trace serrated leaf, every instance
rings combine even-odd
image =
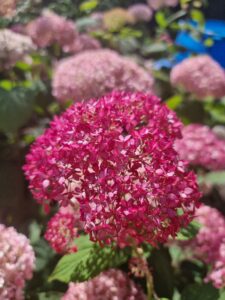
[[[219,298],[219,291],[209,284],[192,284],[194,285],[190,285],[186,288],[184,290],[181,296],[181,300],[218,300]]]
[[[177,235],[176,240],[183,241],[188,240],[194,238],[197,234],[201,227],[201,226],[202,225],[195,221],[192,221],[186,228],[182,228]]]
[[[78,252],[72,254],[66,255],[61,258],[52,274],[49,279],[49,281],[57,280],[62,282],[69,283],[70,281],[81,282],[85,281],[96,276],[103,271],[108,269],[112,267],[116,267],[127,261],[129,254],[126,249],[121,250],[110,247],[105,247],[103,248],[98,245],[91,242],[87,243],[84,237],[83,240],[75,243],[78,245]]]

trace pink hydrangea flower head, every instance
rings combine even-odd
[[[225,220],[223,216],[217,209],[202,205],[196,212],[196,219],[202,226],[199,231],[196,237],[192,240],[186,244],[194,253],[197,258],[203,260],[207,264],[211,265],[211,269],[204,280],[207,282],[211,281],[216,288],[221,288],[225,287]]]
[[[80,34],[74,41],[74,42],[67,46],[63,48],[64,51],[69,53],[73,53],[73,54],[86,50],[100,49],[101,47],[101,46],[100,42],[96,39],[92,37],[87,34]]]
[[[128,8],[129,13],[133,16],[136,21],[150,21],[152,17],[153,13],[151,9],[148,5],[142,4],[134,4]]]
[[[200,99],[210,96],[217,98],[225,97],[225,74],[224,70],[220,67],[218,63],[208,56],[206,55],[201,55],[194,57],[188,58],[183,61],[177,65],[172,69],[170,77],[171,83],[175,86],[182,86],[185,90],[194,94]]]
[[[113,90],[141,91],[152,92],[154,80],[152,76],[140,67],[134,62],[129,59],[123,57],[114,51],[106,49],[100,49],[98,50],[91,50],[80,53],[72,57],[67,58],[58,63],[54,71],[52,84],[53,90],[53,95],[61,102],[71,99],[75,101],[87,100],[93,97],[99,97]]]
[[[5,300],[24,300],[23,290],[25,285],[26,280],[31,279],[35,263],[35,259],[34,252],[27,238],[23,234],[19,234],[13,227],[6,227],[0,223],[0,299]]]
[[[104,12],[103,17],[103,24],[104,28],[110,31],[117,31],[127,24],[133,24],[135,20],[133,16],[130,14],[128,10],[120,7],[116,7]]]
[[[8,68],[13,66],[17,61],[24,59],[25,56],[30,53],[34,51],[36,48],[32,41],[29,37],[23,35],[12,31],[7,29],[2,29],[4,30],[0,30],[0,69]]]
[[[158,10],[162,8],[167,6],[171,7],[175,7],[177,4],[178,6],[179,0],[147,0],[148,5],[153,9],[156,10]]]
[[[37,139],[27,157],[24,168],[26,176],[30,182],[30,188],[35,198],[44,205],[54,200],[61,205],[68,205],[72,199],[76,199],[80,204],[81,219],[84,223],[84,228],[93,241],[108,244],[114,241],[121,247],[135,242],[138,244],[144,241],[154,244],[166,241],[169,236],[174,236],[181,226],[186,225],[192,218],[199,196],[195,175],[186,170],[186,164],[179,160],[174,148],[174,140],[180,136],[181,124],[174,113],[161,103],[159,99],[153,95],[141,93],[113,92],[97,100],[86,102],[76,103],[71,107],[60,117],[56,117],[47,131]],[[182,214],[178,214],[178,210],[182,210]]]
[[[179,0],[164,0],[165,2],[165,6],[174,7],[178,5],[179,4]]]
[[[60,208],[58,213],[55,214],[48,223],[47,229],[45,234],[45,238],[50,244],[53,249],[58,253],[67,253],[76,252],[77,248],[74,243],[74,239],[78,236],[78,225],[80,228],[80,216],[79,212],[70,205],[69,206]]]
[[[86,282],[80,283],[70,283],[68,291],[66,293],[62,298],[62,300],[103,300],[101,299],[108,300],[116,299],[131,300],[147,300],[147,298],[141,289],[129,278],[127,274],[119,270],[114,269],[110,269],[110,270],[103,272],[99,275],[93,279]]]
[[[186,159],[193,165],[198,165],[210,170],[220,170],[225,169],[225,140],[219,137],[207,126],[199,124],[191,124],[183,128],[182,133],[183,137],[181,140],[177,140],[175,146],[177,151],[182,159]]]
[[[6,18],[10,18],[14,15],[16,11],[16,7],[18,0],[1,0],[0,12],[0,16],[2,16]]]
[[[27,34],[31,37],[35,44],[41,47],[46,47],[56,43],[63,47],[70,45],[75,39],[77,35],[77,32],[74,23],[65,19],[65,18],[58,15],[50,11],[44,11],[42,15],[28,24],[26,30]]]

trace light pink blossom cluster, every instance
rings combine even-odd
[[[64,46],[64,51],[69,53],[74,54],[85,50],[89,50],[100,49],[101,47],[101,46],[100,42],[96,39],[87,34],[79,34],[73,42],[69,45],[65,47]]]
[[[34,20],[29,23],[26,28],[26,33],[31,37],[35,44],[41,47],[46,47],[56,43],[62,47],[66,47],[70,45],[72,41],[74,41],[77,35],[77,31],[73,22],[65,19],[65,18],[58,15],[50,11],[45,10],[41,16]]]
[[[0,16],[3,16],[7,18],[8,16],[8,18],[12,17],[15,13],[16,11],[16,7],[18,0],[1,0],[0,11]]]
[[[103,300],[110,300],[114,299],[117,300],[121,299],[126,300],[147,300],[146,296],[140,288],[129,278],[127,274],[119,270],[111,269],[102,273],[93,279],[86,282],[80,283],[70,283],[68,290],[61,300]]]
[[[7,68],[13,66],[18,60],[22,60],[28,54],[35,50],[36,48],[32,41],[29,37],[19,34],[7,29],[2,29],[4,30],[0,30],[0,69],[3,68]]]
[[[157,10],[162,8],[165,7],[169,6],[170,7],[174,7],[178,5],[179,4],[179,0],[147,0],[148,4],[152,9]]]
[[[194,57],[185,59],[184,61],[175,66],[172,70],[170,77],[171,83],[175,86],[182,86],[185,90],[194,94],[200,99],[210,96],[217,98],[225,97],[225,73],[218,63],[208,56],[206,55],[202,55]]]
[[[35,259],[34,252],[27,238],[23,234],[19,234],[13,227],[6,227],[0,223],[0,300],[20,300],[24,299],[23,292],[26,280],[31,279],[34,267]]]
[[[169,236],[174,236],[181,226],[185,225],[192,219],[199,196],[195,174],[186,170],[186,164],[179,159],[174,149],[174,142],[180,135],[181,124],[174,113],[161,103],[157,96],[141,93],[114,92],[99,99],[74,104],[60,117],[56,117],[49,128],[33,145],[30,152],[27,156],[24,170],[27,178],[30,182],[29,186],[35,198],[41,203],[45,205],[55,201],[64,206],[69,205],[72,199],[76,199],[80,205],[81,219],[84,223],[84,230],[90,234],[91,240],[104,244],[109,244],[114,241],[121,247],[135,243],[141,243],[145,241],[153,245],[167,240]],[[182,210],[182,214],[178,214],[178,209]]]
[[[140,91],[151,92],[153,88],[153,77],[140,67],[134,62],[121,56],[114,51],[106,49],[101,49],[99,50],[92,50],[81,53],[69,58],[67,58],[58,63],[54,72],[52,85],[53,89],[53,95],[62,102],[71,99],[75,101],[87,100],[93,97],[99,97],[115,89],[117,90],[134,91]]]
[[[45,235],[45,239],[49,242],[52,248],[58,253],[67,253],[76,252],[78,247],[74,244],[74,240],[78,235],[78,229],[82,228],[80,220],[80,216],[78,207],[70,206],[60,208],[58,213],[55,214],[48,223],[47,228]]]
[[[204,125],[198,124],[191,124],[183,128],[182,132],[183,138],[176,141],[175,148],[179,154],[181,158],[187,160],[193,165],[201,166],[207,169],[212,170],[220,170],[225,169],[225,140],[216,135],[209,127]]]
[[[151,20],[152,16],[153,16],[153,12],[151,8],[148,5],[144,4],[134,4],[128,8],[128,12],[134,17],[135,21],[147,21]]]
[[[211,281],[216,288],[220,288],[225,287],[225,219],[217,209],[202,205],[196,212],[196,219],[202,226],[199,231],[196,237],[188,243],[188,247],[189,247],[193,250],[196,257],[202,260],[211,266],[211,269],[206,278],[206,282]]]

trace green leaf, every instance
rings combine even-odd
[[[167,51],[167,45],[164,43],[154,43],[154,42],[143,46],[142,49],[143,56],[144,55],[148,55],[159,54]]]
[[[154,281],[154,285],[157,295],[161,297],[165,297],[171,299],[174,292],[174,282],[173,269],[171,263],[171,257],[167,248],[161,248],[159,249],[154,249],[149,259],[148,259],[151,270],[152,269]]]
[[[0,82],[0,86],[1,88],[6,90],[9,91],[14,87],[14,85],[12,81],[6,80],[1,80]]]
[[[199,23],[201,25],[203,25],[205,21],[203,13],[199,10],[197,9],[192,9],[191,12],[191,18],[195,21]]]
[[[207,174],[203,176],[199,176],[198,178],[198,182],[201,183],[209,183],[213,185],[220,185],[225,184],[225,171],[216,171],[218,172],[213,172],[207,173]]]
[[[184,290],[181,297],[181,300],[219,300],[219,291],[209,284],[193,284],[191,285],[190,285],[186,288]]]
[[[225,291],[223,288],[220,292],[220,296],[218,300],[225,300]]]
[[[183,100],[182,95],[175,95],[173,96],[168,99],[167,99],[166,103],[169,108],[173,110],[174,110],[181,104]]]
[[[85,1],[85,2],[81,4],[79,8],[81,12],[88,12],[95,9],[98,5],[98,0],[88,0],[90,1]]]
[[[155,15],[155,18],[158,25],[162,28],[166,28],[168,24],[167,20],[166,19],[165,15],[162,11],[158,11]]]
[[[34,221],[30,224],[29,229],[29,238],[32,244],[37,243],[39,241],[41,233],[41,228],[39,224],[35,221]]]
[[[35,267],[36,272],[42,271],[45,270],[46,267],[49,262],[49,261],[55,254],[47,243],[44,239],[40,239],[36,244],[35,242],[35,248],[34,246],[35,251],[36,263],[36,269]]]
[[[43,89],[43,84],[36,82],[32,84],[32,86],[30,82],[23,82],[24,86],[18,86],[11,88],[6,81],[5,84],[4,89],[0,87],[0,130],[6,133],[14,133],[21,127],[25,125],[30,118],[32,114],[34,107],[37,93]]]
[[[201,226],[198,222],[194,221],[192,221],[186,228],[182,228],[177,235],[176,240],[183,241],[188,240],[194,238],[197,234]]]
[[[51,275],[48,281],[58,280],[67,283],[71,281],[82,282],[94,277],[98,275],[99,273],[112,267],[116,267],[122,264],[128,260],[129,252],[125,249],[121,250],[110,247],[105,247],[103,248],[98,245],[88,241],[88,237],[84,236],[76,240],[76,243],[78,247],[78,252],[72,254],[66,255],[60,259],[55,269]]]
[[[43,293],[39,293],[38,296],[38,300],[60,300],[63,295],[61,293],[50,291],[52,292]]]

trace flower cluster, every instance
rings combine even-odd
[[[48,11],[44,11],[42,15],[28,24],[26,28],[26,32],[32,39],[37,46],[42,47],[46,47],[56,43],[62,47],[66,47],[71,44],[77,36],[77,32],[74,23],[65,19],[65,18],[58,15],[52,12]]]
[[[172,7],[174,7],[178,5],[179,1],[180,0],[147,0],[148,4],[152,9],[157,10],[167,6]]]
[[[128,12],[134,17],[135,21],[147,21],[151,20],[153,13],[153,12],[149,6],[144,4],[134,4],[128,8]]]
[[[80,221],[80,215],[78,209],[71,206],[61,207],[58,213],[55,214],[49,222],[47,228],[45,235],[45,239],[49,242],[52,248],[58,253],[75,252],[77,251],[77,247],[74,244],[74,240],[78,235],[78,230],[81,226]]]
[[[217,98],[225,96],[225,74],[224,70],[220,67],[218,63],[208,56],[207,55],[204,55],[185,59],[184,61],[174,67],[172,70],[170,78],[171,82],[174,86],[182,86],[185,90],[194,94],[201,99],[210,96]]]
[[[209,127],[204,125],[198,124],[191,124],[183,128],[182,132],[183,138],[176,141],[175,147],[181,158],[189,161],[193,165],[201,166],[207,169],[212,170],[220,170],[225,168],[225,140],[216,135]]]
[[[141,93],[114,92],[99,99],[74,104],[60,117],[56,117],[47,131],[37,139],[26,158],[25,173],[27,178],[30,182],[29,186],[38,202],[46,205],[53,200],[64,206],[68,205],[75,198],[80,204],[81,219],[84,223],[84,230],[90,234],[91,240],[106,244],[115,241],[120,247],[145,241],[154,245],[159,242],[165,242],[169,236],[174,236],[181,226],[186,225],[192,217],[199,198],[199,194],[194,173],[186,171],[186,164],[179,160],[176,152],[173,148],[175,139],[180,136],[180,129],[181,125],[175,114],[162,104],[156,96]],[[182,214],[177,212],[181,210]]]
[[[12,17],[15,13],[16,7],[18,0],[1,0],[0,11],[0,16],[8,17]]]
[[[25,285],[25,280],[31,279],[34,266],[35,258],[33,250],[29,243],[28,239],[22,234],[20,234],[12,227],[6,227],[0,223],[0,299],[5,300],[20,300],[24,299],[23,294],[23,289]]]
[[[196,219],[202,226],[199,231],[196,237],[188,243],[188,247],[193,250],[196,257],[202,260],[207,264],[211,265],[211,269],[207,276],[205,280],[207,281],[212,281],[215,287],[220,288],[225,287],[225,220],[219,211],[213,208],[203,205],[196,211]]]
[[[122,28],[124,25],[129,24],[133,24],[135,21],[134,17],[130,14],[128,10],[118,7],[119,8],[114,8],[105,12],[103,15],[103,25],[105,29],[112,31],[116,31]]]
[[[53,77],[53,95],[62,102],[71,99],[75,101],[87,100],[93,97],[99,97],[115,89],[117,90],[134,91],[142,91],[151,92],[153,88],[153,77],[140,67],[134,62],[121,56],[112,50],[104,49],[100,49],[98,50],[92,50],[83,52],[69,58],[62,60],[56,67]]]
[[[14,65],[17,61],[22,59],[26,56],[25,55],[35,50],[35,47],[30,38],[7,29],[3,29],[5,30],[0,30],[0,69],[10,67]]]
[[[71,44],[65,47],[64,46],[64,51],[70,53],[75,53],[73,54],[86,50],[97,49],[101,48],[101,46],[100,42],[96,39],[92,37],[87,34],[81,34],[77,36],[77,37]]]
[[[116,299],[131,300],[146,300],[147,298],[143,292],[126,274],[119,270],[113,269],[104,272],[99,275],[93,279],[89,281],[81,283],[70,283],[69,288],[65,295],[62,298],[62,300],[103,300],[101,299],[108,300]]]

